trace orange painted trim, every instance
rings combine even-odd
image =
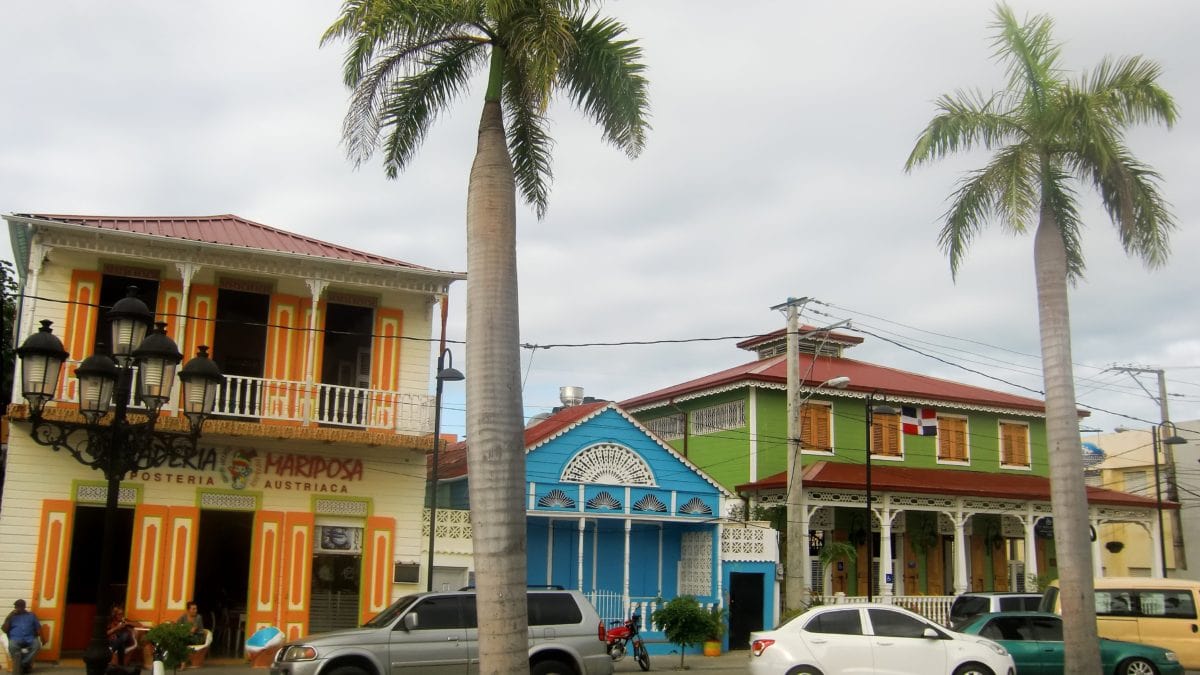
[[[210,357],[214,350],[213,339],[215,328],[215,317],[217,309],[218,288],[214,285],[200,284],[194,284],[189,287],[188,308],[188,319],[185,330],[186,334],[182,342],[185,361],[196,353],[199,346],[210,346]]]
[[[70,555],[74,521],[75,503],[69,500],[43,500],[40,520],[34,581],[30,601],[30,608],[38,617],[43,626],[44,644],[38,655],[38,661],[53,661],[59,658],[61,650],[61,635],[66,606],[67,575]]]
[[[391,603],[393,551],[394,536],[396,525],[395,518],[383,516],[369,516],[366,521],[360,588],[360,621],[364,623],[387,607]]]
[[[182,281],[173,279],[160,282],[155,312],[156,320],[166,321],[167,334],[178,343],[182,340],[178,330],[180,317],[183,312],[183,294]],[[184,354],[185,362],[188,355]]]
[[[64,326],[61,327],[60,335],[67,352],[77,360],[82,360],[92,353],[99,321],[99,301],[102,276],[100,272],[93,270],[72,269]],[[74,367],[63,368],[61,373],[57,399],[70,401],[76,399],[75,392],[65,390],[67,382],[74,374]]]
[[[194,588],[199,528],[200,508],[193,506],[173,506],[168,509],[167,537],[164,543],[164,553],[162,586],[162,598],[159,604],[159,621],[173,621],[186,611],[186,602],[191,599]]]
[[[279,626],[280,573],[282,560],[285,513],[275,511],[259,511],[255,515],[251,554],[250,575],[247,603],[247,636],[265,626]]]
[[[288,512],[285,517],[284,530],[285,534],[284,557],[282,566],[281,603],[281,628],[288,640],[297,639],[308,633],[312,580],[311,575],[313,554],[314,514],[305,512]]]
[[[158,622],[162,613],[164,563],[168,538],[169,510],[165,505],[139,504],[135,510],[125,605],[127,617],[135,621]]]
[[[374,334],[372,342],[372,360],[371,387],[378,390],[389,391],[398,391],[401,366],[402,337],[403,333],[403,310],[388,308],[378,308],[376,312]]]

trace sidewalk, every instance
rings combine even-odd
[[[740,650],[723,654],[718,657],[705,657],[701,655],[688,655],[685,659],[686,672],[697,672],[709,675],[744,675],[748,670],[748,651]],[[197,675],[269,675],[269,670],[262,668],[253,668],[241,659],[209,658],[202,668],[184,670],[179,672]],[[79,675],[84,672],[84,663],[78,659],[65,659],[56,664],[37,663],[34,667],[33,675]],[[651,655],[651,672],[678,672],[679,658],[677,654]],[[642,672],[635,661],[630,656],[615,664],[616,673],[638,673]],[[150,669],[144,668],[141,675],[150,675]]]

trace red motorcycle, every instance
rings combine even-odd
[[[610,622],[614,625],[604,633],[604,638],[607,644],[607,652],[613,661],[623,660],[631,644],[634,657],[642,671],[648,671],[650,667],[649,655],[643,641],[640,636],[640,614],[633,614],[630,619],[623,621],[617,620]],[[603,632],[603,624],[600,628]]]

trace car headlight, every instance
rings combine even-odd
[[[303,661],[314,660],[317,656],[317,652],[315,648],[307,645],[292,645],[286,647],[279,659],[282,662]]]
[[[1178,658],[1176,653],[1168,650],[1164,652],[1164,659],[1169,662],[1178,662]]]

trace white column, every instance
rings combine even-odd
[[[592,575],[592,591],[595,592],[598,590],[598,551],[599,549],[598,536],[600,520],[597,520],[593,529],[593,538]]]
[[[892,520],[895,514],[891,511],[886,494],[884,500],[884,505],[879,515],[880,519],[880,556],[879,577],[877,586],[880,590],[881,595],[887,597],[893,595],[893,582],[888,582],[888,576],[892,574],[893,568],[893,555],[891,542]]]
[[[546,582],[549,586],[554,583],[552,578],[553,570],[553,560],[554,536],[553,532],[554,528],[554,520],[549,518],[547,528],[548,534],[547,541],[546,554],[547,558],[546,563]]]
[[[1021,519],[1024,525],[1025,541],[1025,575],[1026,589],[1036,589],[1036,578],[1038,574],[1038,569],[1036,545],[1036,524],[1039,517],[1032,513],[1031,509],[1027,509],[1027,515]]]
[[[1097,518],[1093,517],[1088,519],[1091,531],[1095,533],[1095,538],[1091,541],[1093,568],[1093,576],[1098,578],[1104,576],[1103,571],[1103,563],[1101,549],[1101,543],[1099,534],[1100,524]]]
[[[723,593],[723,568],[721,550],[721,546],[723,530],[723,524],[718,522],[716,529],[716,544],[715,548],[716,560],[715,568],[716,576],[716,586],[715,591],[716,605],[722,605]],[[807,541],[804,545],[807,546]]]
[[[185,345],[185,341],[188,315],[190,290],[191,281],[199,267],[192,263],[176,263],[176,267],[181,277],[182,286],[179,313],[177,319],[175,333],[172,337],[182,349]],[[182,387],[176,387],[172,396],[172,404],[178,411],[182,406]],[[185,364],[195,355],[184,353],[181,363]]]
[[[622,597],[623,601],[622,614],[623,617],[628,615],[630,604],[630,542],[632,522],[630,519],[624,519],[624,553]]]
[[[1165,572],[1163,565],[1162,557],[1160,553],[1163,547],[1163,533],[1158,520],[1152,520],[1150,524],[1151,542],[1151,546],[1150,557],[1152,561],[1151,570],[1151,576],[1154,578],[1165,578]]]
[[[955,526],[954,541],[954,591],[956,595],[966,592],[970,588],[966,554],[967,538],[966,527],[970,520],[970,515],[965,515],[960,511],[951,516]]]
[[[305,349],[304,376],[305,386],[309,389],[310,395],[304,396],[304,406],[303,425],[307,426],[311,423],[313,412],[312,408],[313,390],[316,381],[315,366],[316,355],[315,350],[317,341],[316,337],[319,301],[321,296],[328,285],[327,281],[316,279],[307,279],[306,282],[310,291],[311,303],[309,326],[305,340]]]
[[[584,549],[586,525],[586,518],[579,518],[578,523],[578,553],[577,557],[578,579],[577,589],[581,591],[584,591]]]
[[[800,556],[801,572],[802,598],[809,598],[812,590],[812,567],[811,556],[809,556],[810,516],[806,495],[808,491],[802,491],[799,498],[799,530],[802,534],[803,540],[800,545],[804,553]],[[791,490],[796,487],[789,481],[787,489]]]
[[[658,525],[658,565],[657,588],[657,597],[663,597],[664,558],[663,556],[664,532],[663,525],[660,521]]]

